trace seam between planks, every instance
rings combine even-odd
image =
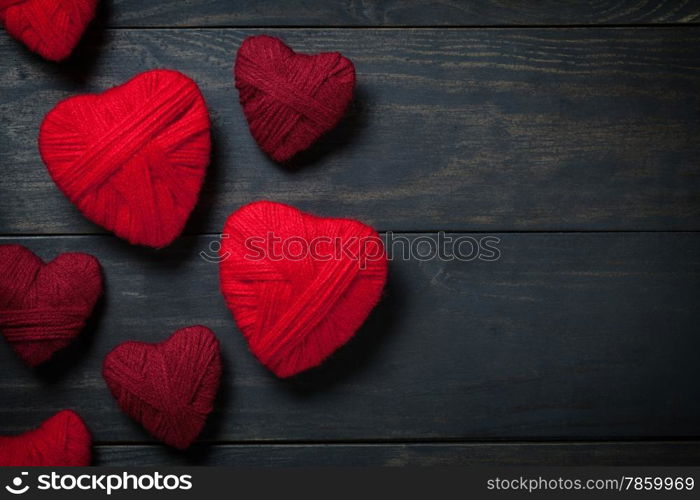
[[[605,234],[616,233],[625,234],[629,233],[640,234],[652,233],[667,234],[700,233],[700,230],[646,230],[624,229],[618,230],[614,229],[608,230],[505,230],[501,229],[483,230],[471,230],[467,229],[461,230],[444,229],[426,230],[410,230],[393,229],[376,231],[380,234],[385,234],[389,232],[396,234],[434,234],[442,232],[448,234]],[[5,233],[0,235],[0,239],[11,239],[24,238],[29,239],[52,238],[116,237],[112,234],[108,233]],[[183,233],[177,239],[191,237],[217,237],[221,234],[217,232],[211,232],[207,233]]]
[[[652,23],[630,24],[572,24],[550,25],[524,24],[496,25],[406,25],[387,26],[377,25],[296,25],[273,24],[267,25],[190,25],[154,26],[106,25],[104,29],[117,30],[185,30],[190,29],[194,30],[211,29],[219,30],[224,29],[244,30],[265,29],[304,30],[433,30],[475,30],[542,29],[552,30],[567,29],[593,29],[608,28],[612,29],[643,28],[695,28],[700,27],[700,23],[693,22],[691,23]]]
[[[695,436],[670,437],[666,436],[639,436],[641,437],[615,438],[596,437],[589,440],[568,438],[556,439],[549,438],[540,440],[511,438],[482,440],[440,438],[422,439],[383,439],[379,438],[371,439],[310,440],[286,440],[282,439],[272,440],[207,440],[197,441],[197,445],[254,446],[302,446],[335,445],[355,446],[372,445],[380,446],[391,445],[534,445],[591,445],[614,444],[678,444],[683,443],[700,444],[700,438]],[[94,441],[95,446],[132,446],[161,445],[158,441]]]

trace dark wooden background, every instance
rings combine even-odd
[[[86,251],[98,257],[104,266],[107,294],[80,340],[36,372],[25,368],[5,344],[0,345],[0,433],[22,432],[65,406],[79,411],[94,433],[96,464],[377,465],[503,463],[536,464],[700,464],[700,122],[700,2],[688,0],[501,1],[497,0],[233,1],[103,0],[97,20],[69,62],[46,63],[3,34],[0,41],[0,243],[23,243],[47,260],[64,251]],[[445,232],[500,237],[501,259],[495,262],[393,260],[386,296],[354,340],[320,368],[287,382],[275,379],[250,355],[218,291],[217,266],[202,259],[229,214],[243,203],[265,197],[321,214],[352,217],[411,238]],[[155,66],[181,70],[195,79],[204,93],[213,121],[214,156],[201,198],[183,237],[160,252],[131,246],[86,221],[51,182],[35,146],[41,117],[60,99],[78,93],[99,91]],[[341,125],[286,169],[268,161],[250,138],[230,73],[236,51],[244,37],[264,32],[279,36],[300,52],[339,50],[354,61],[358,75],[356,99]],[[197,323],[213,328],[221,341],[226,371],[218,403],[199,444],[184,454],[159,445],[117,409],[99,373],[104,354],[124,340],[159,341],[176,328]]]

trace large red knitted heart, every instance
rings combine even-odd
[[[252,351],[262,363],[280,377],[288,377],[319,364],[334,351],[348,341],[364,321],[379,299],[386,280],[387,260],[382,242],[372,228],[354,220],[323,218],[304,213],[293,207],[273,202],[261,201],[242,207],[230,216],[225,225],[220,253],[220,282],[223,295]]]
[[[11,36],[21,41],[31,50],[38,53],[43,57],[49,60],[58,61],[68,57],[78,42],[89,23],[93,18],[96,10],[97,0],[0,0],[0,19]]]
[[[100,265],[96,258],[83,253],[63,253],[47,264],[22,245],[0,245],[0,330],[20,357],[30,366],[35,366],[49,359],[55,352],[69,344],[81,331],[102,291],[102,279]]]
[[[169,244],[179,235],[196,202],[209,160],[210,150],[210,122],[204,100],[195,82],[179,72],[167,70],[152,70],[138,75],[123,85],[112,88],[101,94],[78,96],[62,101],[46,115],[40,129],[39,144],[41,155],[53,179],[66,196],[91,220],[130,242],[158,248]]]
[[[296,53],[277,38],[262,35],[247,38],[238,51],[234,69],[235,81],[244,113],[248,121],[252,135],[264,151],[277,161],[285,161],[300,151],[306,149],[323,134],[334,127],[343,115],[352,97],[355,83],[355,71],[352,62],[337,52],[309,55]]]
[[[127,342],[118,346],[105,357],[103,368],[103,377],[122,410],[144,426],[154,437],[176,448],[185,449],[194,441],[201,431],[210,412],[218,389],[221,370],[219,343],[212,331],[202,326],[193,326],[179,329],[166,341],[156,344],[137,342]]]
[[[0,466],[45,466],[49,467],[72,466],[89,466],[91,459],[91,437],[89,431],[80,416],[70,410],[62,410],[44,422],[37,428],[16,436],[0,436]]]

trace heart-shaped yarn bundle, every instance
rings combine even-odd
[[[68,57],[82,36],[87,26],[95,15],[97,0],[0,0],[0,19],[10,35],[24,43],[30,50],[39,54],[46,59],[54,61],[59,61]]]
[[[288,377],[318,365],[334,351],[347,342],[361,325],[378,301],[386,281],[387,259],[383,244],[373,228],[353,220],[316,217],[284,204],[262,201],[244,206],[230,216],[225,225],[220,253],[220,282],[223,295],[251,350],[259,360],[279,377]]]
[[[279,39],[264,35],[248,37],[238,51],[234,69],[235,83],[239,93],[240,101],[249,124],[251,133],[261,148],[277,161],[282,162],[307,148],[323,134],[335,127],[343,115],[352,98],[355,82],[355,71],[352,62],[337,52],[322,53],[314,55],[296,53]]]
[[[118,346],[106,356],[103,366],[103,377],[122,410],[138,422],[156,438],[171,446],[181,449],[188,448],[200,433],[210,412],[218,389],[221,370],[219,342],[212,331],[202,326],[192,326],[178,330],[166,341],[155,344],[139,342],[127,342]]]
[[[44,466],[49,467],[72,466],[89,466],[91,459],[91,437],[89,431],[80,416],[70,410],[62,410],[47,420],[38,428],[16,436],[0,436],[0,466]]]
[[[158,248],[170,244],[181,232],[189,215],[196,203],[210,157],[210,121],[204,100],[195,82],[179,72],[168,70],[153,70],[139,74],[126,83],[96,95],[82,95],[63,100],[47,114],[41,126],[39,137],[40,153],[55,183],[86,217],[132,243]]]
[[[19,245],[0,245],[0,331],[23,361],[33,367],[46,361],[57,351],[68,345],[82,330],[102,291],[102,278],[100,264],[93,256],[80,253],[63,253],[47,264],[28,249]]]

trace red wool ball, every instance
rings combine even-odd
[[[132,243],[158,248],[170,244],[181,232],[189,215],[196,203],[210,157],[210,121],[204,100],[195,82],[179,72],[167,70],[153,70],[139,74],[126,83],[108,90],[101,94],[76,96],[62,101],[47,114],[40,128],[39,147],[42,158],[55,183],[86,217]]]
[[[59,61],[68,57],[82,36],[87,26],[95,15],[97,0],[0,0],[0,19],[11,36],[24,43],[31,51],[36,52],[46,59],[54,61]]]
[[[0,245],[0,331],[25,363],[33,367],[46,361],[57,351],[65,347],[79,334],[102,292],[102,278],[100,265],[97,259],[89,255],[80,253],[63,253],[47,264],[28,249],[19,245]]]
[[[89,431],[80,416],[70,410],[63,410],[48,419],[38,428],[16,436],[0,436],[0,466],[43,466],[50,467],[73,466],[89,466],[91,459],[91,437]]]
[[[156,438],[171,446],[181,449],[188,448],[200,433],[210,412],[219,386],[221,367],[219,342],[212,331],[202,326],[191,326],[177,331],[168,339],[160,343],[128,342],[119,345],[106,356],[103,366],[103,377],[122,410],[137,421]]]
[[[355,83],[355,71],[352,62],[337,52],[323,53],[312,55],[296,53],[277,38],[263,35],[246,38],[238,51],[234,69],[235,83],[239,93],[240,101],[249,124],[251,133],[261,148],[277,161],[282,162],[307,148],[323,134],[335,127],[343,115],[352,97]]]
[[[379,299],[386,281],[387,259],[383,244],[372,227],[350,219],[321,218],[280,203],[261,201],[244,206],[232,214],[225,223],[220,254],[220,283],[223,296],[251,350],[259,360],[279,377],[288,377],[318,365],[333,352],[348,341],[365,320]]]

